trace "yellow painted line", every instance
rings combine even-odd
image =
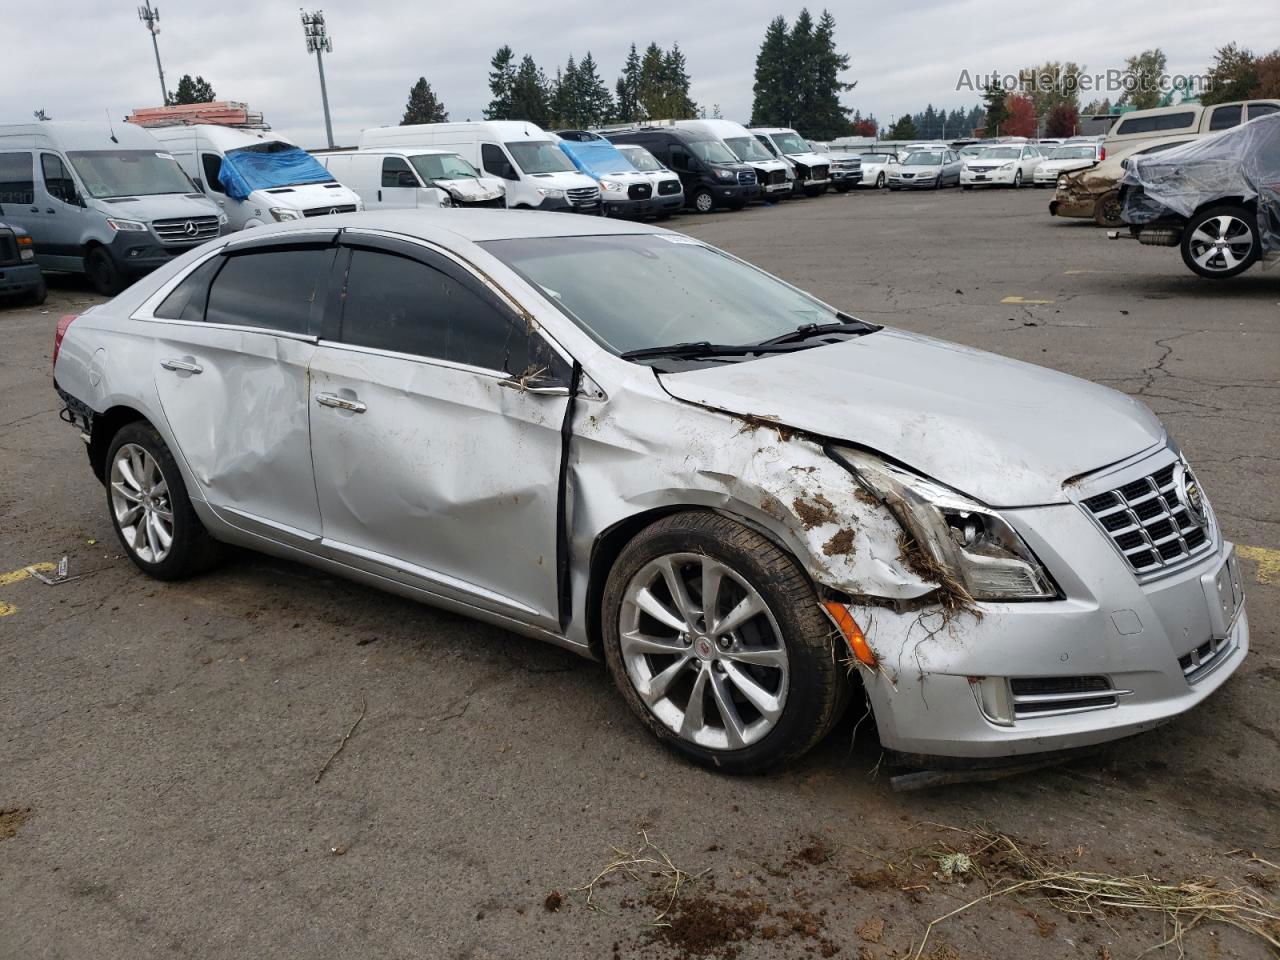
[[[1276,583],[1280,577],[1280,550],[1258,547],[1237,545],[1236,550],[1240,556],[1256,562],[1258,566],[1256,574],[1256,579],[1259,584],[1269,584]]]
[[[1024,305],[1048,305],[1053,304],[1057,301],[1052,300],[1026,299],[1020,296],[1008,296],[999,301],[1003,304]]]
[[[51,572],[57,569],[56,564],[49,562],[42,562],[29,565],[26,567],[0,575],[0,586],[5,586],[25,580],[31,576],[28,568],[33,568],[42,572]]]
[[[0,617],[3,617],[11,615],[17,612],[18,608],[11,604],[0,602]]]

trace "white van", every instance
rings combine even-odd
[[[363,130],[359,142],[359,150],[388,149],[405,151],[422,148],[454,151],[486,174],[502,179],[506,186],[507,205],[512,208],[552,210],[597,214],[601,212],[600,190],[595,180],[577,171],[552,137],[534,124],[522,121],[485,121],[377,127]]]
[[[744,126],[735,122],[721,119],[675,121],[675,126],[693,131],[721,141],[739,161],[753,168],[764,199],[780,199],[789,196],[793,189],[794,175],[790,164],[776,157]]]
[[[362,210],[361,198],[334,178],[319,162],[288,140],[269,131],[241,129],[212,124],[191,124],[147,128],[184,167],[202,191],[228,214],[230,230],[238,230],[274,222]]]
[[[830,183],[829,160],[812,152],[809,144],[792,128],[756,127],[749,130],[771,154],[789,165],[792,171],[794,192],[816,197],[826,192]]]
[[[127,123],[48,121],[0,126],[0,220],[30,233],[41,269],[86,274],[98,292],[114,296],[133,279],[220,235],[227,219],[198,190],[170,153],[146,130]]]
[[[1141,148],[1174,137],[1185,139],[1189,136],[1193,138],[1231,128],[1249,120],[1280,111],[1280,100],[1249,100],[1210,105],[1185,104],[1134,111],[1121,115],[1112,126],[1104,142],[1105,158],[1119,159],[1129,155]]]
[[[407,150],[314,151],[313,155],[340,181],[359,196],[366,209],[385,208],[451,207],[472,208],[506,208],[505,187],[500,179],[484,177],[469,163],[455,152],[431,149]]]

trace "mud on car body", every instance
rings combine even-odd
[[[60,323],[54,377],[70,418],[83,432],[121,541],[140,569],[159,577],[188,576],[211,565],[224,541],[291,558],[603,659],[625,700],[653,734],[694,760],[726,771],[753,772],[798,756],[824,736],[854,694],[868,698],[883,746],[897,755],[975,762],[1076,748],[1143,731],[1190,708],[1220,686],[1246,655],[1248,629],[1234,556],[1186,462],[1148,409],[1117,392],[1038,367],[861,321],[695,239],[640,225],[481,210],[472,214],[371,212],[270,228],[190,254],[111,302]]]

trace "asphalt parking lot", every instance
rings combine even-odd
[[[860,316],[1060,369],[1139,396],[1162,417],[1198,472],[1228,537],[1242,546],[1254,647],[1238,674],[1201,708],[1155,732],[1067,765],[998,782],[895,795],[881,772],[873,729],[854,712],[802,764],[764,778],[732,779],[693,768],[660,748],[628,713],[601,666],[476,623],[276,560],[245,554],[211,574],[179,585],[147,581],[120,552],[76,432],[59,421],[49,361],[56,318],[96,299],[82,283],[56,280],[45,307],[0,309],[0,958],[298,957],[461,958],[912,956],[930,921],[982,896],[987,888],[973,870],[949,881],[929,853],[972,844],[971,829],[1005,834],[1071,869],[1175,881],[1200,876],[1280,891],[1280,307],[1280,267],[1217,283],[1194,278],[1174,250],[1109,240],[1090,223],[1048,218],[1046,190],[1016,192],[860,193],[673,221],[672,226],[724,247]],[[1069,916],[1037,899],[984,901],[933,929],[923,957],[1132,958],[1173,933],[1158,915]],[[593,892],[577,890],[642,841],[641,830],[681,871],[699,876],[664,917],[667,866],[613,870]],[[1228,926],[1199,925],[1184,935],[1189,957],[1264,957],[1264,942]],[[66,555],[77,580],[50,587],[20,571]]]

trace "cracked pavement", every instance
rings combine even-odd
[[[833,735],[799,765],[764,778],[732,779],[689,767],[657,746],[628,714],[598,665],[473,622],[279,561],[243,553],[213,574],[177,585],[147,581],[121,556],[76,432],[57,420],[48,370],[55,319],[95,299],[82,284],[62,279],[43,310],[1,307],[0,574],[66,554],[82,579],[50,588],[30,578],[0,587],[0,694],[0,811],[30,809],[10,838],[0,831],[0,959],[189,957],[539,958],[673,955],[623,898],[640,892],[625,881],[596,894],[606,912],[592,913],[572,890],[599,872],[615,845],[634,849],[641,828],[689,872],[710,869],[723,890],[739,887],[775,906],[806,902],[845,957],[903,955],[931,920],[979,894],[932,883],[913,893],[849,885],[849,873],[876,869],[919,840],[922,820],[963,827],[984,823],[1094,870],[1175,878],[1267,873],[1238,850],[1275,862],[1280,836],[1280,583],[1263,581],[1262,560],[1244,558],[1254,649],[1236,676],[1201,708],[1156,732],[1067,765],[999,782],[897,796],[873,773],[879,758],[870,721],[852,709]],[[1280,550],[1280,266],[1216,284],[1186,272],[1176,250],[1111,240],[1090,224],[1047,217],[1048,191],[859,193],[675,221],[672,225],[750,260],[859,316],[1054,367],[1137,395],[1163,418],[1195,467],[1231,540],[1267,551]],[[1162,938],[1159,919],[1119,917],[1106,924],[992,901],[938,927],[931,942],[966,956],[1071,958],[1136,955]],[[1234,929],[1200,928],[1187,935],[1189,956],[1265,957],[1263,946]],[[820,866],[777,869],[809,835],[820,835],[835,853]],[[750,958],[794,957],[803,946],[787,938],[750,943]],[[368,712],[317,785],[313,778],[361,712]],[[883,940],[872,945],[854,933],[883,919]],[[550,891],[563,892],[567,905],[554,914],[543,907]]]

